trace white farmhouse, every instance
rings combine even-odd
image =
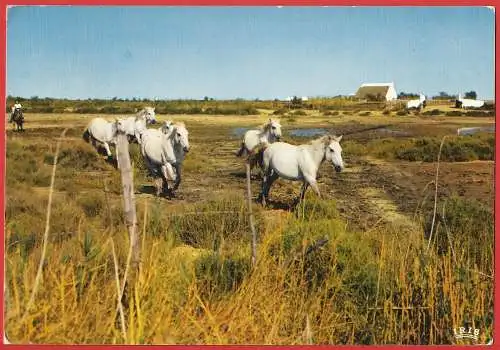
[[[397,94],[393,82],[389,83],[365,83],[361,85],[357,91],[355,96],[360,99],[367,100],[376,99],[386,101],[392,101],[397,99]]]

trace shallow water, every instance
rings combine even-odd
[[[242,127],[232,128],[232,135],[239,136],[243,136],[247,130],[251,129],[249,128]]]
[[[289,131],[289,134],[293,136],[304,137],[308,137],[313,136],[326,134],[328,130],[321,128],[305,128],[303,129],[294,129]]]
[[[457,134],[460,135],[472,135],[479,132],[491,133],[495,133],[495,127],[493,126],[489,126],[491,127],[470,127],[460,128],[457,130]]]
[[[386,128],[381,128],[383,129],[378,129],[377,132],[398,136],[406,136],[411,135],[407,132],[398,130],[394,130]]]

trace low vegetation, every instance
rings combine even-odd
[[[386,138],[371,141],[366,144],[354,141],[346,141],[344,148],[346,153],[360,155],[368,153],[383,159],[396,159],[410,161],[416,161],[433,162],[437,161],[442,137],[421,137],[419,138],[406,138],[402,139]],[[488,134],[478,134],[463,137],[449,136],[445,139],[441,152],[440,160],[447,162],[455,162],[479,160],[494,160],[495,148],[495,140],[494,135]]]
[[[474,200],[453,197],[438,200],[436,220],[432,226],[433,202],[421,207],[410,221],[380,221],[365,230],[355,226],[338,207],[342,200],[328,193],[320,200],[309,190],[304,203],[292,210],[265,209],[254,203],[258,240],[257,263],[251,267],[250,232],[241,175],[235,157],[206,157],[216,151],[229,153],[232,146],[212,124],[192,122],[192,148],[185,166],[199,188],[206,187],[212,192],[202,200],[159,199],[142,193],[136,197],[141,241],[141,263],[137,283],[125,287],[123,319],[117,311],[117,285],[115,266],[122,282],[129,246],[127,230],[124,223],[119,172],[79,138],[80,130],[70,132],[61,149],[54,188],[48,252],[41,284],[32,310],[26,309],[41,256],[51,172],[55,146],[53,140],[60,132],[59,128],[32,129],[20,136],[9,134],[7,143],[6,230],[6,308],[5,312],[6,334],[12,343],[186,344],[457,344],[452,328],[468,324],[481,330],[479,344],[491,339],[493,328],[493,217],[491,209]],[[441,137],[409,138],[384,137],[365,140],[348,139],[342,143],[346,157],[359,161],[366,153],[385,160],[435,162]],[[447,138],[441,156],[442,161],[494,159],[494,139],[492,135]],[[151,182],[136,145],[131,145],[131,152],[136,188]],[[276,197],[290,195],[289,188],[277,183],[273,193]],[[337,110],[325,108],[322,117],[337,116]],[[293,116],[297,122],[310,119],[297,110]],[[206,182],[209,176],[216,177],[217,185]]]

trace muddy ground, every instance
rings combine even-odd
[[[380,222],[408,220],[424,205],[432,204],[435,187],[436,163],[409,162],[381,159],[368,154],[358,156],[345,153],[346,170],[338,175],[329,164],[323,164],[320,170],[319,188],[326,198],[336,198],[339,211],[353,227],[368,229]],[[176,198],[162,199],[167,207],[178,210],[191,204],[206,201],[227,193],[240,193],[243,199],[245,194],[245,177],[243,160],[234,156],[240,144],[241,132],[246,128],[260,124],[266,120],[267,116],[256,117],[168,116],[169,119],[186,122],[190,135],[191,150],[185,163],[182,183]],[[316,128],[338,134],[345,134],[344,139],[364,144],[374,139],[453,135],[457,127],[494,125],[494,118],[461,118],[387,117],[359,117],[353,116],[329,117],[319,116],[290,121],[282,119],[284,139],[292,144],[304,143],[319,135],[291,136],[290,130]],[[494,164],[491,160],[456,163],[441,162],[438,184],[439,201],[443,201],[451,195],[476,199],[493,208],[494,190]],[[70,128],[62,144],[62,149],[84,143],[80,136],[91,116],[71,115],[28,115],[25,133],[12,132],[8,124],[7,142],[18,141],[26,145],[44,145],[53,153],[59,135],[66,126]],[[289,210],[300,189],[300,184],[278,179],[271,191],[271,204],[269,210]],[[74,172],[74,181],[91,178],[98,179],[107,178],[112,182],[120,178],[112,175],[118,171],[102,157],[103,167],[100,171]],[[153,182],[144,172],[136,177],[136,194],[139,202],[154,197]],[[78,192],[101,191],[103,189],[82,180]],[[253,179],[252,184],[254,199],[259,194],[260,179]],[[119,190],[111,194],[119,199]],[[158,116],[160,121],[166,120],[167,116]],[[379,129],[362,131],[375,126]],[[137,144],[132,146],[137,153]],[[35,188],[40,192],[45,188]]]

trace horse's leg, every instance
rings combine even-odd
[[[237,157],[240,157],[246,153],[247,153],[246,150],[245,144],[246,143],[242,142],[240,148],[236,154]]]
[[[311,186],[319,198],[321,198],[321,195],[315,177],[310,175],[304,175],[305,183]]]
[[[105,142],[103,143],[106,150],[107,156],[109,161],[110,160],[112,159],[112,154],[109,146],[107,142]]]
[[[169,188],[168,183],[168,178],[167,167],[164,165],[163,164],[160,168],[160,173],[162,181],[162,192],[164,193],[168,193]]]
[[[178,188],[180,184],[181,180],[181,167],[180,163],[176,163],[174,166],[174,167],[176,171],[176,179],[174,184],[173,191],[176,191]]]
[[[269,196],[269,192],[272,185],[279,177],[279,176],[276,172],[271,169],[268,173],[268,174],[264,176],[263,184],[262,189],[262,195],[261,193],[262,199],[262,204],[265,206]]]
[[[307,182],[303,182],[302,188],[300,196],[300,201],[302,201],[304,199],[306,191],[309,185]]]

